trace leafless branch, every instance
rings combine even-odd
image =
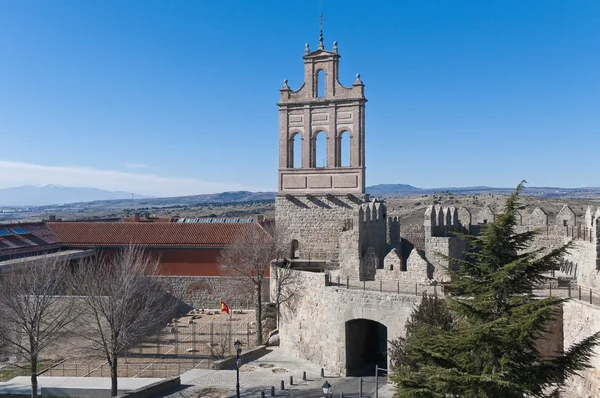
[[[37,368],[40,354],[52,344],[65,337],[67,325],[76,318],[75,299],[64,295],[70,285],[71,270],[69,264],[54,257],[43,257],[31,260],[18,267],[0,274],[0,338],[5,348],[11,348],[18,355],[28,361],[30,365],[32,386],[31,397],[37,397]]]
[[[158,267],[158,259],[153,258],[139,247],[129,247],[110,255],[104,256],[97,260],[83,264],[77,272],[74,285],[83,303],[83,315],[81,321],[86,323],[85,334],[93,349],[103,353],[111,369],[111,396],[117,396],[117,381],[118,359],[129,349],[140,343],[146,338],[158,332],[174,315],[177,301],[168,294],[150,277],[156,274]]]

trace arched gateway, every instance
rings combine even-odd
[[[376,366],[387,369],[387,327],[380,323],[372,320],[364,319],[355,319],[346,322],[345,327],[346,353],[346,372],[347,376],[361,376],[374,375]]]

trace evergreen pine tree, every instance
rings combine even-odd
[[[435,335],[442,331],[448,331],[452,329],[453,323],[453,319],[449,309],[446,304],[446,300],[436,295],[429,295],[424,292],[420,303],[414,310],[410,317],[407,321],[405,327],[405,337],[400,337],[389,342],[390,346],[389,350],[390,364],[392,369],[397,369],[403,366],[407,366],[417,370],[418,364],[418,352],[410,352],[411,340],[416,339],[420,339],[424,335]]]
[[[567,378],[588,367],[593,350],[600,340],[600,332],[585,339],[564,352],[549,356],[539,351],[537,343],[548,333],[547,326],[561,314],[561,307],[565,299],[555,297],[539,298],[531,294],[535,287],[547,279],[543,276],[555,268],[568,249],[567,245],[546,252],[528,249],[537,232],[516,233],[516,215],[519,208],[519,195],[523,187],[522,182],[506,202],[505,211],[493,222],[487,225],[480,236],[462,236],[470,241],[470,248],[464,260],[453,259],[459,266],[457,271],[452,271],[451,296],[446,298],[454,318],[454,326],[449,330],[439,329],[436,334],[427,333],[429,326],[416,327],[419,339],[409,338],[403,348],[412,361],[395,369],[392,379],[397,383],[399,397],[521,398],[526,397],[558,397]]]

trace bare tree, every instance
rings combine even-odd
[[[220,262],[225,274],[229,274],[238,275],[245,278],[250,281],[254,289],[256,296],[256,313],[257,335],[257,345],[263,345],[262,310],[262,306],[263,282],[271,261],[277,258],[278,252],[278,248],[275,240],[259,224],[249,224],[242,229],[235,238],[233,243],[225,248],[221,253]]]
[[[283,260],[274,262],[273,266],[271,268],[271,278],[273,285],[273,291],[277,314],[277,327],[279,327],[281,305],[292,305],[296,297],[298,282],[298,273],[292,269],[292,262],[284,258]]]
[[[129,349],[137,345],[145,339],[159,331],[174,315],[177,301],[167,293],[150,277],[156,274],[158,269],[158,259],[153,258],[139,247],[129,247],[109,256],[104,256],[97,260],[80,267],[76,277],[75,287],[84,304],[82,321],[86,323],[85,336],[92,344],[92,348],[102,353],[105,357],[111,369],[111,396],[117,396],[118,359]]]
[[[24,264],[4,272],[0,276],[0,321],[2,325],[0,329],[2,344],[5,348],[10,349],[29,363],[31,374],[31,397],[37,397],[38,383],[37,378],[38,362],[42,353],[58,340],[65,336],[67,325],[73,321],[76,315],[74,303],[74,299],[63,296],[68,287],[71,274],[69,264],[50,254],[45,257],[29,261]]]

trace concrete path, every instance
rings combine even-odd
[[[334,397],[339,397],[342,391],[345,397],[358,397],[359,378],[343,377],[332,375],[326,373],[324,378],[320,378],[320,367],[313,363],[289,357],[277,347],[273,347],[269,353],[257,360],[244,364],[240,369],[240,389],[242,397],[260,397],[263,390],[269,398],[271,386],[275,386],[276,397],[293,397],[302,398],[323,397],[322,386],[326,380],[331,384]],[[236,375],[235,370],[214,370],[194,369],[181,375],[182,387],[179,391],[163,396],[165,398],[188,398],[205,397],[224,398],[235,397]],[[374,377],[364,378],[370,382],[365,382],[363,387],[364,397],[374,397],[375,384]],[[391,398],[393,391],[390,385],[381,386],[379,392],[379,398]],[[307,380],[302,380],[303,372],[306,372]],[[281,390],[281,380],[284,380],[284,390]],[[294,383],[290,386],[290,375]]]

